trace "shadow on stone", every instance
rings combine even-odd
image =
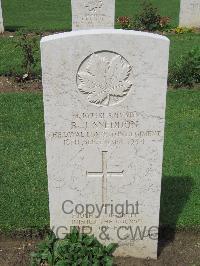
[[[191,177],[171,177],[164,176],[162,180],[161,206],[160,213],[160,225],[159,236],[158,257],[162,251],[168,244],[174,240],[176,230],[177,222],[183,210],[185,205],[187,202],[192,191],[193,185],[193,181]]]

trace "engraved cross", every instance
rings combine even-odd
[[[102,178],[102,204],[104,204],[106,203],[107,195],[107,178],[110,177],[123,177],[124,170],[120,172],[110,172],[108,171],[107,162],[107,151],[102,151],[102,172],[88,172],[87,170],[86,175],[89,177],[98,177]]]

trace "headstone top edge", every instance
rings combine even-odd
[[[51,41],[58,40],[64,38],[76,37],[85,35],[89,36],[90,35],[110,34],[123,35],[128,35],[145,37],[166,41],[169,43],[170,43],[170,39],[165,36],[164,36],[157,34],[145,32],[129,30],[113,29],[94,29],[90,30],[83,30],[68,32],[60,33],[47,36],[43,37],[41,40],[41,44],[44,43]]]

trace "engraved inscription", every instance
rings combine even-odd
[[[182,27],[193,28],[199,28],[200,26],[200,0],[181,0],[181,4],[180,21],[180,26]]]
[[[133,85],[132,74],[132,68],[128,61],[120,55],[113,52],[107,51],[100,51],[102,52],[97,52],[91,55],[84,60],[78,70],[77,77],[77,85],[79,90],[85,97],[87,101],[91,103],[96,105],[107,106],[111,106],[117,104],[123,100],[127,95]]]
[[[107,178],[110,177],[123,177],[123,175],[124,171],[118,172],[110,172],[108,171],[107,162],[107,151],[102,151],[102,172],[86,172],[86,175],[89,177],[98,177],[102,178],[102,204],[106,203],[107,193]]]
[[[91,29],[114,28],[115,14],[115,0],[72,0],[72,28],[73,30],[84,29]]]
[[[89,27],[93,27],[95,25],[96,27],[100,25],[103,25],[105,22],[106,17],[105,14],[100,14],[94,13],[92,14],[87,14],[84,16],[80,16],[80,17],[76,15],[74,15],[74,22],[77,27],[84,26],[82,25]]]
[[[151,123],[151,127],[147,128],[143,128],[143,118],[145,122],[149,118],[143,114],[140,114],[134,111],[127,112],[96,112],[92,113],[88,112],[73,112],[69,123],[63,131],[57,131],[49,132],[47,137],[53,141],[58,140],[62,141],[65,146],[88,146],[100,144],[103,145],[114,145],[116,146],[122,144],[128,145],[134,147],[138,145],[143,145],[150,141],[160,141],[163,137],[163,133],[158,127],[154,127],[154,124],[157,118],[151,118],[153,122]]]
[[[200,10],[200,3],[191,3],[191,5],[192,9],[196,10]],[[199,15],[200,17],[200,14]]]

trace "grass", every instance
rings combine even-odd
[[[0,68],[0,75],[6,75],[25,74],[25,71],[22,66],[23,57],[23,53],[22,49],[18,46],[16,45],[17,43],[17,36],[12,36],[14,37],[4,37],[0,38],[0,63],[1,61]],[[35,56],[37,59],[37,64],[34,70],[34,71],[37,76],[41,75],[40,51],[40,49],[39,40],[39,36],[36,49]]]
[[[0,204],[1,208],[0,217],[0,230],[5,231],[33,228],[40,229],[49,224],[46,166],[42,96],[40,93],[0,93],[0,109],[2,125],[1,126],[1,144],[2,142],[0,157],[1,168]],[[200,179],[200,132],[199,111],[200,91],[190,90],[168,91],[167,106],[167,112],[166,133],[163,172],[162,200],[161,201],[161,223],[172,227],[183,228],[200,227]]]
[[[14,31],[22,29],[26,29],[29,31],[42,31],[71,30],[71,0],[42,0],[44,1],[36,0],[35,1],[29,0],[3,0],[2,4],[4,16],[5,28],[10,31]],[[16,36],[12,37],[0,37],[0,75],[7,75],[24,74],[25,70],[22,69],[22,51],[16,47]],[[170,58],[170,70],[178,59],[188,51],[197,46],[199,46],[200,38],[200,34],[188,33],[189,34],[177,35],[170,34],[167,36],[171,39]],[[178,24],[180,0],[172,0],[171,1],[165,0],[160,1],[158,0],[152,0],[152,3],[157,6],[161,14],[165,16],[169,16],[171,19],[171,25],[175,28]],[[141,0],[116,0],[116,17],[125,15],[128,16],[134,16],[141,8]],[[35,69],[35,75],[39,76],[41,75],[39,41],[39,36],[38,39],[38,49],[36,57],[38,58],[38,63]]]
[[[5,94],[1,93],[0,98],[1,128],[0,134],[1,138],[0,169],[1,182],[0,191],[1,195],[0,200],[1,211],[0,216],[0,230],[7,231],[11,230],[33,228],[40,229],[49,224],[47,182],[46,169],[42,97],[40,93],[15,93]],[[161,223],[176,228],[200,227],[200,168],[200,128],[199,113],[200,91],[194,90],[181,90],[168,92],[166,132],[163,171],[163,179],[161,205]],[[71,15],[70,0],[19,0],[3,0],[3,11],[5,28],[9,31],[16,31],[24,28],[30,31],[62,31],[71,29]],[[0,37],[0,75],[22,74],[22,51],[16,47],[16,37]],[[187,33],[182,35],[168,35],[171,41],[170,56],[170,69],[179,58],[193,48],[199,46],[200,34]],[[172,27],[176,27],[178,23],[179,9],[179,0],[151,0],[158,8],[162,16],[170,16]],[[116,0],[116,16],[134,16],[139,10],[141,0]],[[40,61],[39,59],[34,73],[40,76]],[[35,57],[40,58],[39,43],[38,37],[38,49]]]
[[[20,48],[16,46],[16,36],[13,37],[4,37],[0,38],[0,75],[1,75],[24,74],[21,66],[22,64],[22,52]],[[171,34],[167,34],[171,41],[170,54],[170,60],[169,64],[171,68],[180,57],[195,47],[199,47],[200,39],[200,34],[186,33],[188,34],[177,35]],[[41,75],[40,59],[39,40],[38,36],[38,46],[36,54],[38,61],[35,71],[36,76]]]
[[[192,49],[199,47],[200,39],[200,34],[188,33],[186,34],[171,34],[167,36],[170,40],[171,41],[170,52],[170,57],[169,64],[170,68],[172,67],[179,58],[187,53]]]
[[[196,225],[200,225],[200,145],[200,112],[199,108],[200,96],[200,91],[190,90],[180,90],[178,91],[171,91],[168,93],[167,104],[165,142],[163,171],[164,177],[163,181],[161,205],[161,220],[162,224],[170,224],[171,226],[186,227],[184,226],[191,227]]]
[[[13,31],[25,28],[31,31],[38,30],[46,31],[57,30],[71,30],[71,0],[33,0],[3,0],[2,2],[4,18],[5,26],[6,30]],[[170,17],[172,26],[177,27],[178,23],[180,0],[161,0],[152,0],[152,2],[159,10],[162,15]],[[140,4],[142,0],[116,0],[116,17],[125,15],[128,16],[134,16],[140,9]]]
[[[4,0],[2,2],[4,18],[5,29],[9,31],[15,31],[20,29],[25,28],[31,31],[39,30],[43,31],[60,30],[69,30],[71,27],[70,1],[70,0],[37,0],[31,1],[33,0]]]
[[[2,143],[0,156],[1,172],[0,200],[1,204],[0,221],[0,228],[6,229],[15,228],[27,228],[32,227],[41,228],[44,224],[48,224],[48,201],[47,186],[46,167],[44,147],[43,109],[41,94],[27,94],[0,94],[1,121],[1,143]]]

